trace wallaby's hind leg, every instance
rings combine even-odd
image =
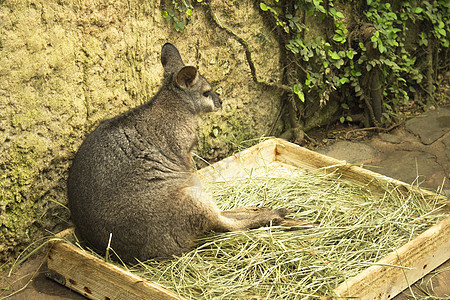
[[[272,209],[267,207],[260,207],[248,206],[250,207],[246,207],[229,210],[223,211],[221,213],[222,216],[229,218],[235,219],[237,220],[248,219],[249,217],[259,215],[263,213],[267,213],[277,211],[282,214],[284,213],[283,217],[289,212],[288,210],[283,208],[275,210]]]
[[[186,197],[191,197],[192,203],[196,206],[195,210],[201,212],[208,224],[205,228],[207,230],[213,230],[219,232],[236,231],[240,231],[262,227],[271,223],[276,225],[282,222],[284,218],[289,212],[288,210],[283,208],[279,209],[272,209],[264,207],[247,207],[224,211],[220,211],[209,195],[203,192],[198,179],[194,178],[194,180],[197,184],[187,188],[184,191]]]
[[[213,228],[217,231],[238,231],[262,227],[271,223],[275,224],[279,224],[283,220],[285,216],[289,211],[283,208],[279,209],[273,209],[262,207],[261,208],[255,207],[246,207],[227,211],[221,211],[218,220],[217,228]]]

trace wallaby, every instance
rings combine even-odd
[[[68,183],[69,208],[79,236],[97,251],[104,252],[109,244],[122,260],[132,263],[137,259],[141,261],[156,257],[171,257],[192,249],[196,238],[208,231],[226,232],[250,229],[281,221],[288,212],[284,209],[275,209],[250,207],[228,211],[220,211],[210,197],[202,191],[201,184],[194,172],[191,152],[196,144],[196,115],[220,110],[222,102],[209,83],[200,75],[195,67],[185,66],[178,50],[171,44],[167,43],[162,47],[161,60],[164,70],[164,79],[158,92],[149,102],[128,111],[116,117],[104,121],[84,140],[75,157],[69,172]]]

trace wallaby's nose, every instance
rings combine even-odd
[[[214,104],[216,108],[216,109],[220,109],[222,107],[222,103],[223,103],[221,99],[215,94],[214,95]]]

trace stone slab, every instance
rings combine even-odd
[[[316,150],[317,152],[340,160],[344,160],[348,162],[353,164],[361,162],[367,160],[371,159],[376,156],[376,150],[372,147],[364,143],[353,142],[349,141],[339,141],[324,148]]]
[[[445,148],[444,150],[447,157],[450,162],[450,136],[448,136],[446,137],[442,140],[443,145],[444,143]]]
[[[389,177],[397,179],[409,184],[415,184],[419,183],[422,187],[434,189],[442,184],[442,182],[445,176],[443,169],[436,161],[436,157],[429,153],[417,151],[394,151],[387,154],[383,160],[371,163],[364,168],[366,168]]]
[[[442,107],[433,111],[429,111],[422,115],[414,118],[407,121],[405,125],[407,130],[414,134],[418,136],[423,144],[428,145],[432,144],[446,133],[450,131],[450,107]]]
[[[393,144],[399,144],[403,141],[400,138],[392,134],[383,133],[379,133],[379,137],[382,141]]]

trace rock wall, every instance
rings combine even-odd
[[[277,90],[266,89],[252,82],[243,47],[210,19],[210,11],[201,3],[194,8],[193,23],[182,33],[176,32],[172,24],[162,18],[158,2],[151,1],[126,0],[5,0],[0,3],[0,261],[9,261],[24,247],[45,233],[56,232],[70,225],[65,190],[65,183],[70,162],[83,139],[102,120],[118,114],[151,99],[158,89],[163,72],[159,58],[161,46],[168,41],[174,43],[182,53],[185,63],[200,67],[200,71],[219,91],[224,104],[223,112],[207,116],[200,122],[198,154],[210,161],[227,156],[238,148],[242,141],[266,135],[275,121],[280,105],[280,94]],[[216,17],[249,43],[259,77],[268,80],[279,80],[279,53],[277,41],[264,26],[257,7],[250,1],[239,1],[229,5],[227,1],[211,1],[211,10]]]

